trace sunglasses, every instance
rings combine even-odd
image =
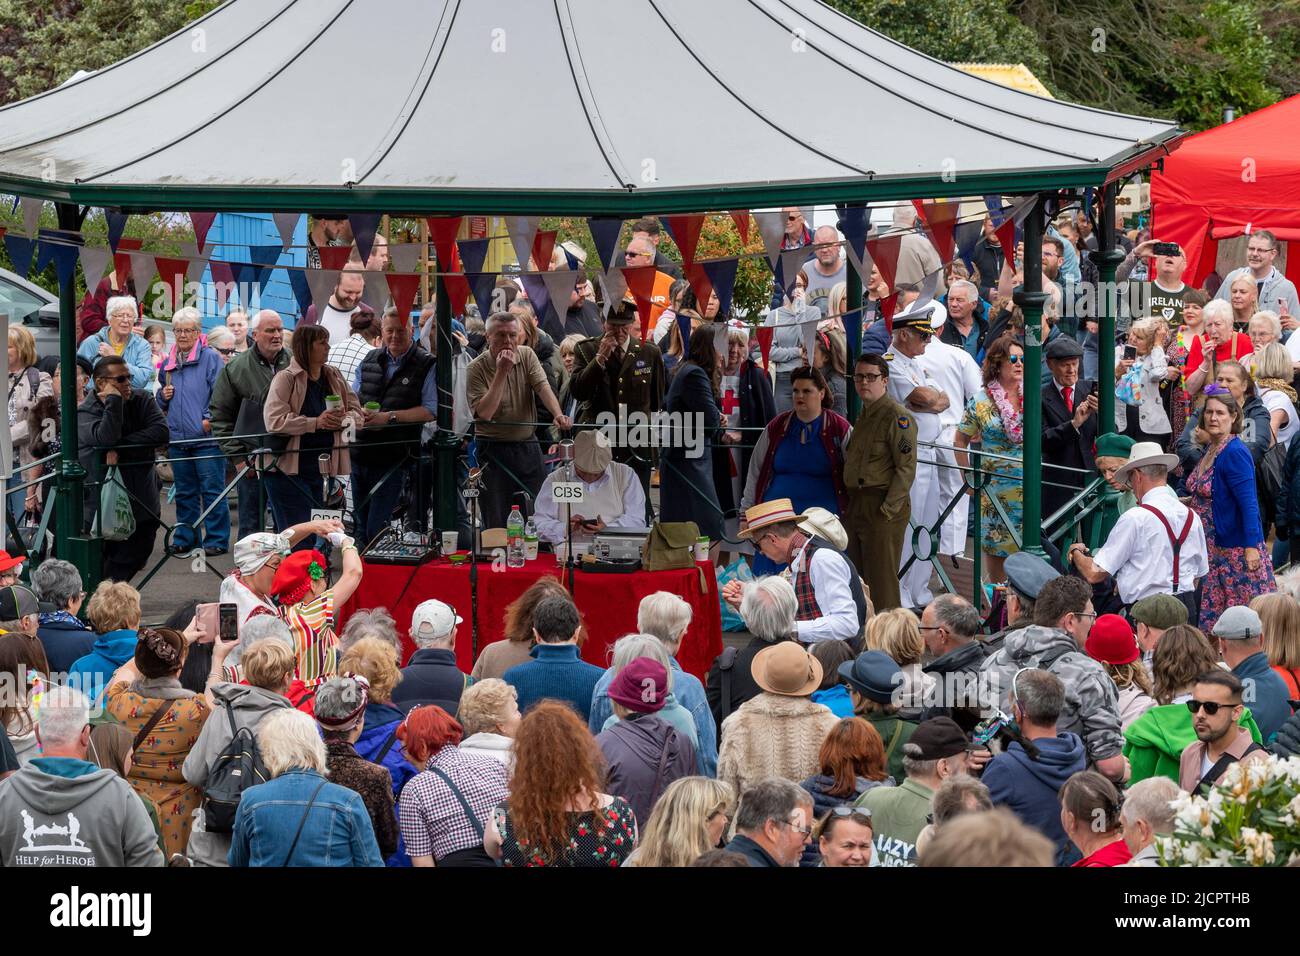
[[[123,375],[109,376],[104,376],[102,380],[118,384],[122,384],[130,381],[130,374],[121,374]]]
[[[1214,716],[1223,708],[1229,708],[1235,706],[1231,704],[1222,704],[1217,702],[1203,701],[1192,699],[1186,702],[1190,712],[1194,715],[1203,708],[1208,716]]]
[[[786,218],[788,222],[792,222],[796,221],[802,217],[796,214],[788,215]]]
[[[908,330],[914,335],[924,340],[929,340],[933,334],[931,331],[913,328]]]
[[[233,348],[217,348],[216,351],[220,354],[227,356],[233,355],[236,351],[236,349],[232,347]]]
[[[1016,365],[1023,364],[1024,360],[1024,356],[1020,355],[1008,355],[1008,360],[1011,364]]]
[[[836,817],[860,817],[865,818],[869,822],[872,818],[871,812],[863,807],[859,807],[851,806],[839,806],[835,807],[830,810],[830,815]]]

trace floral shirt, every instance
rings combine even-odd
[[[570,823],[566,846],[558,859],[551,860],[531,849],[526,840],[519,840],[514,832],[507,804],[498,805],[493,811],[494,821],[502,839],[502,865],[529,867],[619,867],[634,850],[637,840],[637,823],[630,805],[620,797],[614,797],[610,805],[599,810],[568,813]]]

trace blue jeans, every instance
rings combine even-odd
[[[276,531],[286,531],[293,526],[310,520],[312,507],[323,507],[320,479],[306,480],[297,475],[286,475],[276,470],[264,471],[264,481]],[[314,546],[315,535],[308,535],[293,548],[301,551]]]
[[[173,546],[188,551],[200,545],[194,525],[204,510],[216,503],[203,522],[203,547],[227,549],[230,544],[230,520],[228,504],[223,500],[219,500],[225,484],[225,459],[219,455],[217,444],[213,443],[191,446],[169,446],[168,456],[171,460],[174,479],[177,525],[173,538]]]
[[[354,535],[359,546],[364,547],[383,529],[389,525],[401,497],[404,476],[409,468],[405,465],[401,466],[379,486],[375,487],[392,466],[391,462],[369,465],[357,463],[354,456],[352,469]]]

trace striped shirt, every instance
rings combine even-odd
[[[283,609],[283,617],[293,637],[296,662],[296,675],[309,688],[313,688],[337,674],[337,638],[334,631],[334,595],[331,588],[318,596]]]
[[[446,775],[460,791],[481,827],[485,827],[494,806],[504,801],[508,795],[506,766],[500,761],[489,757],[463,752],[455,745],[447,744],[429,761],[426,769],[408,782],[400,795],[400,828],[407,854],[412,857],[432,855],[437,860],[456,852],[481,846],[483,842],[479,830],[465,813],[465,809],[445,781],[431,770],[435,767]]]

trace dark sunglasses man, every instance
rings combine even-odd
[[[1182,789],[1201,796],[1220,780],[1231,764],[1237,762],[1247,763],[1267,759],[1267,751],[1253,739],[1248,729],[1239,725],[1243,712],[1243,682],[1228,671],[1214,670],[1198,676],[1193,686],[1193,696],[1187,702],[1197,740],[1185,748],[1181,756],[1179,781]]]

